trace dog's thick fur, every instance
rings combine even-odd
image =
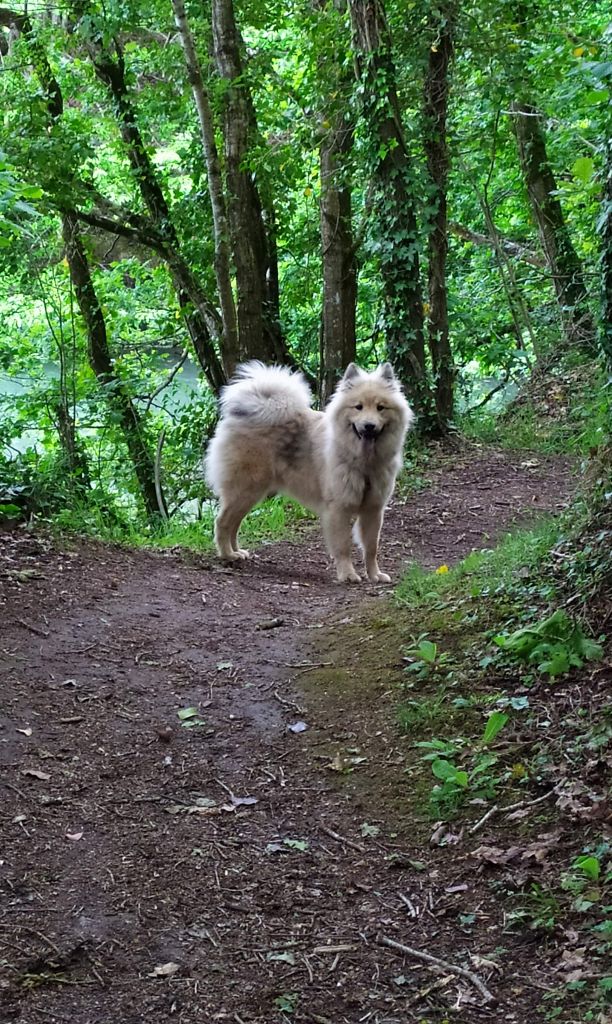
[[[369,374],[350,364],[324,412],[311,410],[312,395],[303,376],[284,367],[267,367],[255,361],[242,365],[221,396],[221,418],[206,455],[206,479],[221,501],[215,525],[215,543],[220,557],[234,560],[249,557],[236,543],[240,523],[253,506],[267,496],[279,492],[289,495],[320,515],[329,552],[335,560],[338,581],[360,581],[352,560],[351,523],[355,520],[355,536],[362,549],[369,580],[389,583],[390,578],[378,568],[378,543],[384,512],[401,465],[404,439],[414,417],[388,362]]]

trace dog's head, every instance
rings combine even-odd
[[[355,440],[365,451],[372,450],[385,433],[401,438],[412,423],[414,416],[404,396],[390,363],[382,363],[373,373],[366,373],[351,362],[338,386],[330,404],[330,411],[343,428],[350,432]]]

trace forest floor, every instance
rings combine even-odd
[[[452,1020],[530,1024],[554,980],[562,952],[533,933],[506,929],[504,905],[490,884],[493,869],[472,857],[475,848],[498,840],[504,829],[495,817],[474,835],[449,833],[447,846],[430,842],[436,824],[417,800],[405,770],[411,739],[398,725],[397,708],[403,675],[402,646],[413,629],[385,586],[342,587],[334,583],[317,530],[308,526],[299,538],[261,546],[250,562],[229,568],[204,555],[124,549],[85,541],[63,545],[20,528],[0,537],[0,1020],[16,1024],[127,1024],[206,1021],[400,1024]],[[407,560],[434,569],[490,544],[513,524],[565,506],[575,481],[569,460],[468,446],[435,460],[424,489],[391,506],[384,532],[382,565],[397,577]],[[431,967],[385,943],[394,940],[466,969],[485,984],[497,1001],[489,1004],[471,978]]]

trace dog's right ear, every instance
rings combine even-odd
[[[347,367],[340,383],[343,387],[351,387],[355,378],[361,376],[361,372],[355,363],[351,362]]]

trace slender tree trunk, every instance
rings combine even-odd
[[[195,45],[188,21],[183,0],[171,0],[184,52],[188,76],[197,110],[206,165],[213,220],[215,251],[214,266],[223,324],[223,334],[221,342],[221,354],[226,376],[231,377],[238,359],[238,332],[231,277],[229,237],[225,199],[221,170],[215,137],[214,125],[208,92],[205,86]]]
[[[225,161],[228,199],[228,214],[237,288],[237,311],[240,358],[259,358],[266,362],[287,361],[288,354],[281,330],[278,312],[278,276],[275,247],[267,231],[262,196],[249,162],[257,132],[255,113],[249,88],[245,79],[241,54],[241,37],[236,23],[232,0],[212,0],[212,21],[215,61],[218,74],[223,83]],[[271,234],[273,230],[273,218],[267,217]]]
[[[526,185],[533,217],[536,223],[541,244],[553,281],[554,288],[568,340],[573,345],[592,350],[595,333],[593,321],[588,305],[588,296],[581,263],[573,246],[557,193],[557,184],[547,156],[546,141],[541,122],[541,114],[528,102],[516,101],[511,106],[521,168]]]
[[[449,165],[447,126],[449,87],[449,68],[453,54],[454,10],[450,2],[438,14],[433,27],[434,40],[430,46],[424,88],[424,145],[429,173],[433,186],[435,211],[428,241],[429,307],[428,337],[434,378],[436,409],[441,430],[445,430],[452,419],[454,411],[454,384],[455,374],[449,332],[446,269],[448,246],[447,189]]]
[[[54,409],[59,437],[66,465],[71,481],[79,492],[87,492],[91,485],[86,455],[79,442],[75,421],[68,404],[65,392],[62,391]]]
[[[319,18],[327,20],[327,32],[337,32],[338,43],[334,49],[318,59],[318,74],[325,118],[319,150],[320,168],[320,225],[323,283],[323,298],[320,336],[319,391],[321,407],[327,402],[344,370],[356,357],[357,259],[352,227],[352,196],[348,170],[348,160],[353,146],[355,125],[348,106],[353,84],[353,75],[344,66],[342,44],[342,28],[347,9],[346,0],[312,0]]]
[[[217,312],[208,300],[182,255],[180,243],[168,205],[140,132],[125,78],[125,68],[122,50],[116,42],[112,53],[97,34],[85,35],[85,39],[96,75],[108,89],[132,171],[133,177],[155,227],[166,244],[167,260],[197,357],[213,389],[217,390],[226,382],[226,375],[217,355],[212,338],[220,335],[222,327]],[[85,12],[81,7],[76,6],[79,16]]]
[[[599,224],[601,239],[601,329],[600,335],[602,352],[609,372],[612,378],[612,141],[608,139],[606,154],[606,176],[602,208]]]
[[[410,164],[401,119],[396,87],[396,73],[391,50],[391,41],[382,0],[349,0],[358,75],[362,84],[363,110],[372,153],[379,231],[379,259],[384,292],[388,354],[421,418],[421,426],[426,432],[434,429],[433,398],[426,368],[423,315],[416,205],[410,178]]]
[[[322,406],[329,399],[344,369],[356,358],[356,320],[357,270],[352,229],[351,188],[343,179],[342,163],[352,147],[353,128],[339,113],[334,118],[320,146],[320,168],[321,184],[320,223],[323,271],[323,298],[320,373],[320,396]]]
[[[135,470],[144,504],[148,515],[152,517],[160,512],[156,491],[154,461],[147,444],[141,418],[129,395],[125,385],[115,372],[108,344],[105,320],[94,287],[79,227],[77,211],[65,209],[62,213],[62,230],[65,246],[65,252],[78,305],[86,327],[88,342],[88,352],[90,364],[112,408],[116,411]]]

